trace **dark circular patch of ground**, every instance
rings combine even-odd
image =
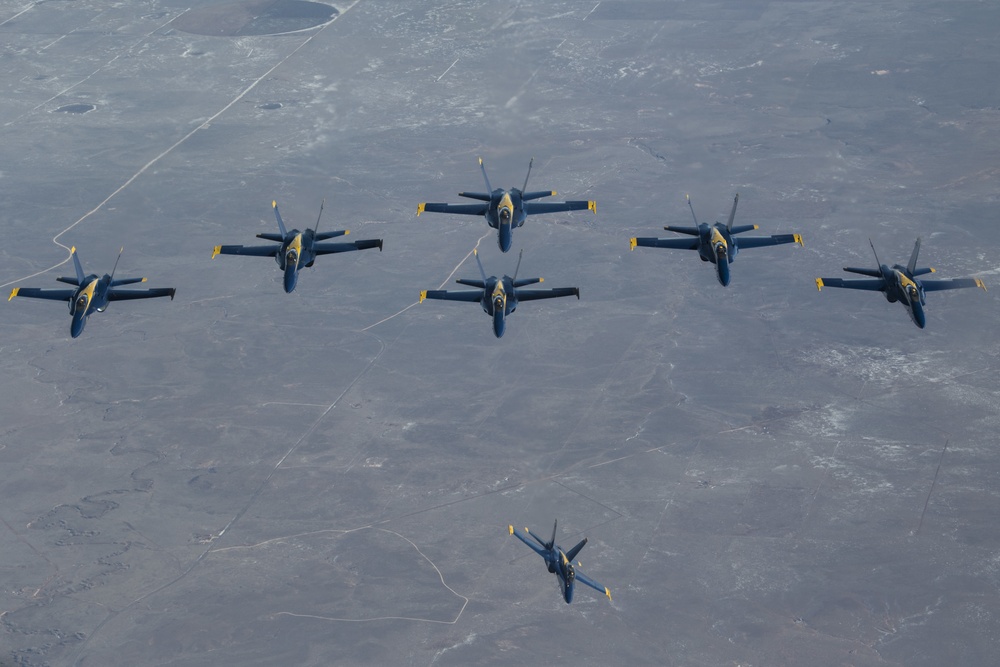
[[[336,17],[339,11],[330,5],[304,0],[242,0],[192,10],[179,17],[172,24],[176,29],[195,34],[214,36],[244,36],[278,34],[302,30],[322,25]]]
[[[78,103],[74,104],[70,104],[62,106],[53,111],[57,112],[79,114],[83,114],[96,109],[96,106],[92,104]]]

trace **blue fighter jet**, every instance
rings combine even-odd
[[[64,289],[14,288],[9,296],[8,302],[16,296],[61,301],[67,301],[72,319],[70,334],[74,338],[80,336],[90,315],[95,312],[104,312],[111,301],[129,300],[162,297],[169,296],[172,301],[175,294],[175,288],[156,288],[144,290],[121,290],[116,288],[126,285],[147,282],[145,277],[139,278],[113,279],[118,260],[110,274],[99,277],[95,274],[85,275],[74,246],[71,253],[76,273],[76,277],[60,277],[55,280],[74,286],[76,289]],[[120,259],[123,247],[119,254]]]
[[[487,193],[467,192],[460,192],[458,196],[483,202],[475,204],[425,203],[418,204],[417,216],[426,211],[433,212],[484,216],[489,226],[498,230],[498,245],[502,252],[508,252],[512,243],[512,230],[523,225],[528,215],[589,209],[596,214],[596,202],[586,200],[576,200],[560,202],[531,202],[533,200],[556,195],[555,190],[525,192],[533,161],[529,162],[528,172],[522,189],[512,188],[508,190],[491,188],[482,158],[478,159],[487,189]]]
[[[591,579],[575,568],[580,566],[579,561],[574,568],[573,561],[589,540],[584,539],[566,553],[555,542],[557,521],[553,529],[552,538],[547,542],[525,527],[524,532],[535,541],[530,540],[511,525],[508,526],[510,535],[514,535],[542,557],[545,561],[549,572],[557,575],[566,603],[571,603],[573,599],[575,582],[579,581],[604,594],[611,600],[610,590]]]
[[[481,280],[469,279],[456,279],[457,283],[479,288],[475,290],[450,291],[444,290],[425,290],[420,293],[419,302],[430,299],[462,301],[480,304],[484,312],[492,317],[494,334],[498,338],[502,337],[505,331],[507,316],[514,312],[519,302],[533,300],[570,296],[580,297],[579,288],[573,287],[556,288],[545,290],[530,290],[518,289],[525,286],[543,282],[544,278],[516,279],[521,259],[520,255],[513,277],[505,275],[501,278],[494,276],[487,277],[478,256],[478,252],[474,250],[474,255],[481,274]]]
[[[665,230],[697,238],[692,239],[678,238],[663,239],[652,237],[630,238],[630,249],[634,250],[636,246],[663,248],[698,250],[701,261],[715,263],[718,279],[721,285],[726,286],[730,283],[730,264],[735,260],[740,248],[751,248],[793,243],[803,244],[800,234],[786,234],[752,237],[737,237],[738,234],[758,229],[757,225],[733,225],[739,194],[734,197],[732,209],[727,224],[717,222],[713,225],[698,222],[689,195],[687,199],[695,225],[694,227],[678,226],[664,226]]]
[[[925,292],[977,287],[986,290],[984,282],[978,278],[961,278],[946,280],[922,280],[917,277],[935,272],[934,268],[917,268],[916,264],[922,240],[918,237],[908,263],[905,267],[897,264],[892,267],[880,263],[872,243],[869,241],[879,268],[875,269],[844,267],[844,271],[872,277],[869,279],[860,279],[848,280],[836,278],[816,278],[817,289],[821,290],[824,286],[882,292],[889,303],[899,302],[906,308],[911,319],[915,325],[922,329],[926,326],[925,306]]]
[[[342,243],[321,243],[329,239],[350,234],[349,230],[343,230],[318,233],[318,226],[325,202],[321,203],[319,215],[313,229],[286,231],[276,201],[271,201],[280,234],[260,233],[255,236],[278,244],[266,246],[221,245],[213,247],[213,259],[220,254],[273,257],[284,274],[283,285],[286,293],[290,293],[295,289],[299,270],[303,267],[312,267],[317,256],[374,248],[382,249],[382,239],[373,239]]]

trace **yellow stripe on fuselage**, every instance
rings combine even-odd
[[[88,309],[93,300],[94,293],[98,279],[96,278],[88,282],[80,294],[82,296],[86,296],[87,300],[87,305]],[[76,298],[79,299],[79,296]]]
[[[301,251],[302,247],[302,233],[296,235],[290,243],[286,251],[286,256],[289,249],[290,250],[294,250],[296,254],[296,269],[298,266],[302,255]]]
[[[711,242],[714,246],[715,243],[720,243],[728,249],[728,245],[724,237],[716,227],[712,227]]]
[[[513,206],[512,201],[509,194],[505,192],[498,205],[498,212],[506,207],[513,214]]]
[[[909,278],[903,273],[898,270],[894,270],[898,277],[900,283],[903,288],[906,288],[911,286],[916,287],[915,282]]]

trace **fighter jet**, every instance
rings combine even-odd
[[[730,283],[730,264],[735,260],[740,248],[751,248],[791,243],[803,244],[800,234],[785,234],[756,237],[737,237],[736,235],[758,229],[757,225],[732,226],[739,197],[738,193],[734,198],[733,206],[728,221],[724,226],[720,221],[711,226],[697,221],[689,195],[687,199],[695,225],[694,227],[674,226],[664,226],[665,230],[695,237],[694,239],[675,238],[663,239],[651,237],[630,238],[630,249],[634,250],[636,246],[679,249],[697,250],[702,261],[715,263],[718,280],[724,287]]]
[[[456,279],[457,283],[479,288],[475,290],[452,291],[440,290],[425,290],[420,293],[419,303],[429,299],[475,302],[479,302],[483,310],[493,318],[493,330],[496,337],[501,338],[505,331],[507,316],[515,311],[519,301],[526,301],[575,295],[579,300],[579,288],[573,287],[557,288],[545,290],[528,290],[518,289],[525,286],[543,282],[543,278],[516,279],[521,259],[520,255],[513,279],[505,274],[501,279],[494,276],[487,278],[478,256],[478,252],[473,250],[482,280],[468,279]]]
[[[514,535],[542,557],[545,561],[549,572],[557,575],[566,603],[571,603],[574,595],[574,585],[577,580],[605,594],[611,600],[610,590],[596,582],[577,570],[572,562],[588,541],[586,537],[568,552],[563,552],[562,548],[555,544],[557,521],[554,526],[551,540],[545,542],[528,528],[524,529],[525,533],[533,538],[534,542],[523,535],[511,525],[508,526],[510,535]],[[576,567],[582,566],[578,561]]]
[[[58,289],[48,290],[36,288],[14,288],[10,294],[8,302],[16,296],[61,301],[67,301],[72,319],[70,333],[73,338],[80,336],[90,315],[95,312],[104,312],[111,301],[152,298],[169,296],[172,301],[175,294],[175,288],[156,288],[144,290],[121,290],[116,288],[125,285],[146,282],[146,278],[113,279],[118,259],[110,275],[106,274],[100,278],[95,274],[85,275],[74,246],[71,253],[77,277],[58,277],[57,281],[75,286],[76,289]],[[123,247],[117,257],[120,259]]]
[[[892,267],[880,263],[872,243],[870,242],[878,268],[872,269],[844,267],[843,271],[869,276],[873,279],[862,279],[816,278],[817,289],[821,290],[825,286],[882,292],[890,303],[899,302],[905,307],[912,321],[922,330],[926,324],[925,307],[925,292],[977,287],[987,290],[984,283],[980,278],[961,278],[945,280],[921,280],[916,277],[936,272],[934,268],[917,268],[916,264],[922,239],[918,237],[908,263],[905,267],[897,264]]]
[[[528,172],[522,189],[512,188],[510,190],[492,189],[481,156],[479,162],[488,193],[460,192],[458,196],[481,201],[476,204],[418,203],[417,217],[424,211],[471,215],[483,215],[490,227],[498,230],[498,244],[502,252],[508,252],[512,243],[512,229],[523,225],[528,215],[588,209],[596,213],[596,201],[578,200],[559,202],[531,202],[533,200],[556,195],[554,190],[525,192],[533,161],[529,162]]]
[[[218,254],[273,257],[284,274],[284,291],[289,294],[295,289],[299,270],[303,267],[312,267],[317,256],[373,248],[382,249],[382,239],[373,239],[344,243],[321,243],[329,239],[349,234],[349,230],[343,230],[318,233],[318,225],[325,203],[323,199],[315,227],[304,231],[296,229],[286,230],[276,202],[272,200],[272,204],[280,234],[260,233],[255,236],[278,244],[266,246],[221,245],[213,247],[213,260]]]

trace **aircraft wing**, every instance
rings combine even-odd
[[[925,291],[938,291],[964,288],[979,287],[986,291],[985,283],[981,279],[975,278],[957,278],[959,279],[941,280],[921,280],[920,283]]]
[[[596,202],[585,200],[573,200],[575,201],[555,202],[531,202],[523,203],[522,206],[526,214],[539,214],[580,210],[593,210],[596,214]]]
[[[112,289],[108,290],[107,295],[109,301],[129,300],[151,298],[164,297],[169,296],[172,301],[175,293],[175,288],[154,288],[146,290],[120,290]]]
[[[382,239],[369,239],[352,242],[336,243],[318,243],[314,244],[313,249],[316,255],[322,255],[374,248],[382,248]]]
[[[256,256],[275,257],[280,250],[281,245],[263,246],[222,245],[214,247],[213,254],[213,258],[217,255],[222,254],[233,255]]]
[[[856,279],[824,278],[816,278],[817,290],[821,290],[823,286],[872,291],[882,291],[885,283],[880,279],[870,279],[872,280]]]
[[[418,205],[418,216],[423,212],[432,212],[471,215],[485,215],[489,207],[489,203],[473,204],[424,203]]]
[[[76,290],[62,289],[19,288],[18,288],[14,288],[11,293],[8,301],[17,296],[62,301],[66,301],[72,298],[75,294]]]
[[[576,574],[576,581],[583,583],[606,595],[610,601],[611,597],[610,590],[606,587],[599,584],[585,575],[577,569],[575,572]]]
[[[631,248],[633,249],[638,246],[644,247],[667,248],[674,249],[697,250],[700,242],[698,238],[669,238],[665,239],[652,237],[639,237],[631,239]]]
[[[783,244],[794,243],[802,244],[801,236],[797,234],[782,234],[778,235],[757,237],[741,237],[734,239],[740,249],[770,246]]]
[[[576,296],[579,300],[579,288],[573,287],[568,287],[564,288],[556,288],[545,290],[515,290],[515,294],[518,301],[526,301],[569,296]]]
[[[483,296],[483,290],[477,290],[473,291],[469,290],[458,291],[436,290],[421,291],[420,298],[421,303],[425,299],[450,300],[455,301],[474,302],[479,303]]]
[[[540,556],[545,557],[545,551],[533,541],[525,537],[516,529],[511,525],[509,525],[509,533],[515,536],[527,545]]]

